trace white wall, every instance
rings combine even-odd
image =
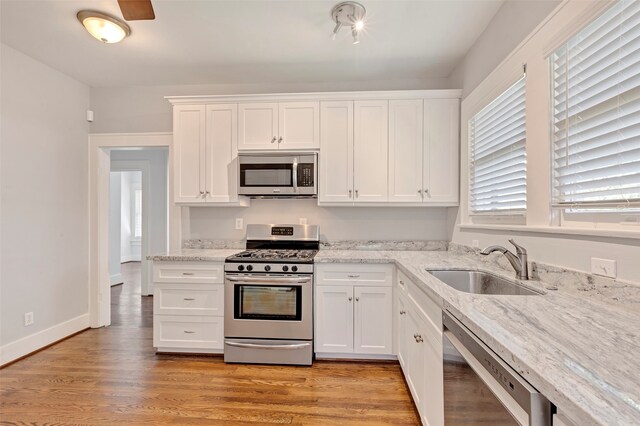
[[[1,193],[2,203],[1,239],[0,342],[3,362],[21,355],[88,326],[88,219],[87,154],[88,126],[85,113],[89,106],[89,88],[1,43],[0,47],[1,65]],[[34,312],[35,323],[27,328],[23,324],[24,312]]]
[[[121,217],[120,250],[120,262],[141,261],[141,240],[134,241],[133,236],[134,224],[132,220],[134,197],[133,193],[137,189],[141,189],[142,181],[142,172],[120,172],[122,176],[121,183],[121,208],[120,213]]]
[[[452,73],[450,77],[452,87],[463,88],[463,99],[499,65],[501,61],[521,43],[533,30],[561,1],[557,0],[507,0],[500,8],[486,29],[476,41],[463,60]]]
[[[121,217],[121,203],[122,195],[121,191],[122,183],[122,177],[121,172],[110,172],[109,197],[109,264],[110,284],[113,285],[122,283],[121,265],[121,230],[122,226]]]
[[[454,242],[470,245],[476,239],[481,247],[492,244],[508,245],[507,239],[513,236],[528,249],[530,259],[541,262],[589,272],[592,256],[616,260],[618,267],[618,278],[627,281],[640,283],[640,231],[630,226],[618,235],[633,235],[637,238],[613,238],[604,234],[602,229],[573,229],[568,232],[579,232],[575,235],[552,233],[563,229],[551,224],[550,188],[549,95],[548,66],[547,55],[596,15],[607,4],[602,2],[578,0],[564,3],[514,51],[509,54],[503,62],[466,97],[461,106],[461,202],[457,222],[462,225],[455,228],[452,237]],[[520,76],[522,63],[527,63],[527,102],[526,106],[527,122],[527,176],[528,210],[523,225],[483,225],[467,214],[468,192],[468,120]],[[617,231],[608,231],[610,235],[623,229],[619,227]],[[505,22],[507,28],[513,24]],[[470,52],[472,58],[477,52]],[[586,221],[582,226],[587,227]]]
[[[249,208],[214,208],[202,207],[190,208],[186,218],[183,222],[183,231],[184,239],[223,239],[240,240],[245,236],[246,230],[235,230],[235,218],[243,218],[245,226],[250,223],[299,223],[299,218],[306,218],[309,224],[316,224],[320,226],[322,240],[365,240],[369,239],[392,240],[448,240],[446,208],[405,208],[389,207],[383,208],[361,207],[318,207],[316,199],[304,200],[286,200],[280,199],[270,200],[254,199]]]

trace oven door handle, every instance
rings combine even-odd
[[[290,350],[303,349],[312,345],[309,343],[292,344],[280,345],[266,345],[260,344],[244,343],[225,341],[225,344],[230,346],[244,348],[266,349],[273,350]]]
[[[311,277],[303,278],[261,278],[253,277],[249,278],[245,277],[226,277],[226,281],[227,280],[234,283],[253,284],[263,284],[267,283],[274,284],[283,284],[298,283],[302,284],[311,282],[312,278]]]

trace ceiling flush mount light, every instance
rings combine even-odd
[[[115,18],[100,12],[87,10],[83,10],[77,13],[77,18],[91,35],[97,39],[105,43],[115,43],[119,42],[131,34],[131,30],[127,24]]]
[[[345,1],[334,6],[331,12],[331,17],[335,25],[332,35],[332,39],[334,39],[342,26],[350,26],[353,39],[353,44],[357,44],[360,42],[359,37],[360,32],[363,30],[365,24],[364,20],[366,13],[364,6],[359,3],[351,1]]]

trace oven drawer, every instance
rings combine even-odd
[[[224,313],[224,284],[191,284],[169,283],[156,283],[154,291],[154,314],[175,315],[209,315],[222,316]]]
[[[223,317],[204,316],[200,317],[188,316],[162,315],[154,315],[153,334],[153,345],[157,348],[218,349],[222,350],[224,345],[224,336]]]
[[[153,279],[154,283],[198,283],[221,284],[224,282],[224,264],[215,262],[178,262],[174,263],[160,262],[154,262],[153,273]]]
[[[392,286],[393,278],[393,265],[387,264],[317,264],[316,269],[317,285],[337,285],[341,286],[346,285],[385,286]]]

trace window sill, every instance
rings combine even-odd
[[[497,225],[491,224],[460,224],[456,227],[460,230],[484,230],[511,231],[524,233],[541,234],[571,235],[584,236],[591,236],[622,239],[636,239],[640,240],[640,227],[633,225],[639,229],[634,230],[618,229],[598,229],[570,227],[554,227],[517,225],[501,224]]]

